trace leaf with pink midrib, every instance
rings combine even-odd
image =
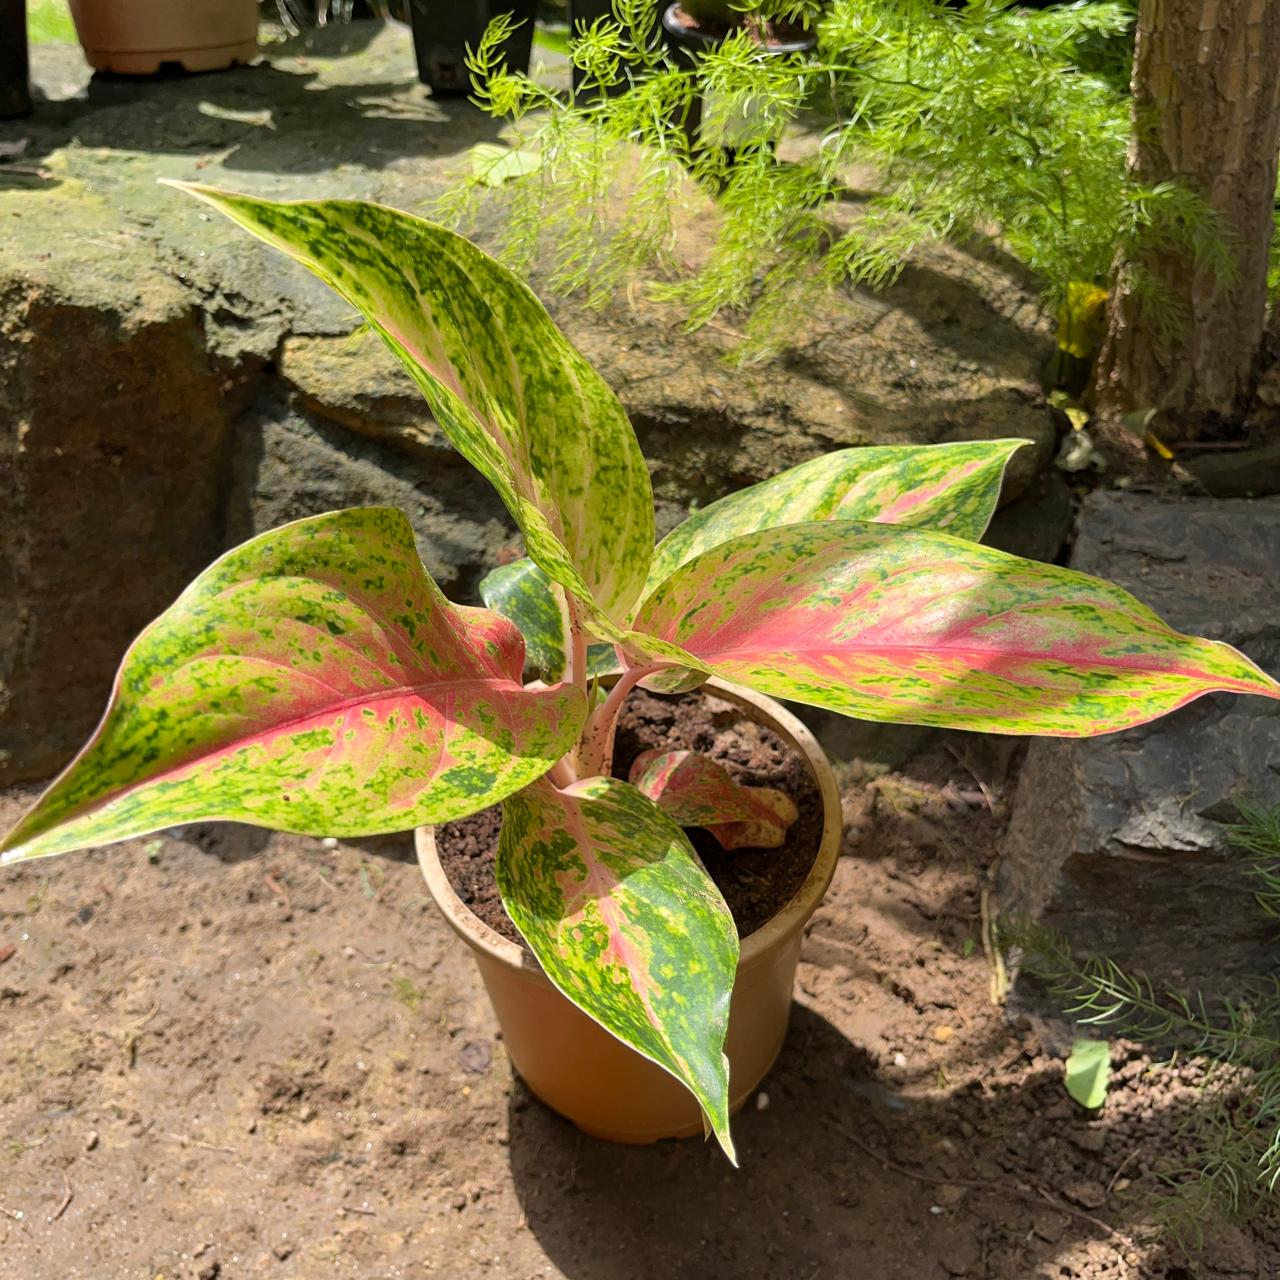
[[[496,871],[504,906],[556,988],[605,1029],[684,1083],[698,1100],[723,1148],[733,1158],[728,1118],[728,1072],[723,1047],[738,952],[737,931],[726,904],[697,859],[682,829],[634,787],[613,778],[595,777],[560,790],[544,780],[505,800]]]
[[[724,767],[696,751],[652,749],[641,753],[633,762],[628,780],[680,825],[708,828],[724,849],[781,847],[787,831],[799,815],[793,799],[777,789],[737,784]]]
[[[838,450],[815,458],[711,503],[677,526],[658,546],[649,572],[644,598],[650,596],[677,568],[717,545],[762,530],[822,520],[860,520],[924,527],[974,540],[981,538],[996,507],[1004,472],[1012,455],[1031,442],[1015,438],[910,446],[864,446]]]
[[[475,812],[541,776],[574,741],[585,717],[585,697],[574,687],[522,689],[523,642],[514,626],[494,613],[449,605],[421,566],[409,523],[399,511],[367,507],[304,520],[256,538],[217,561],[130,647],[105,717],[90,743],[0,846],[6,861],[110,842],[178,823],[217,818],[312,834],[355,835],[401,830]]]
[[[642,653],[646,634],[686,651],[691,665],[763,692],[867,719],[1009,733],[1088,736],[1142,724],[1211,691],[1280,695],[1280,685],[1226,644],[1180,635],[1122,588],[1068,569],[1033,562],[937,533],[849,521],[833,521],[766,530],[719,545],[683,566],[645,601],[628,647]]]

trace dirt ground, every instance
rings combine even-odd
[[[1200,1101],[1196,1064],[1162,1065],[1121,1044],[1114,1052],[1118,1079],[1102,1115],[1092,1119],[1064,1094],[1061,1061],[990,1002],[990,972],[981,941],[980,889],[1002,825],[1004,784],[988,764],[959,761],[950,744],[936,745],[897,774],[847,786],[845,854],[806,943],[791,1034],[779,1064],[735,1124],[741,1169],[698,1140],[633,1149],[590,1141],[530,1097],[510,1069],[473,965],[426,900],[407,837],[337,844],[215,824],[32,864],[0,879],[0,1276],[29,1280],[291,1277],[619,1280],[685,1276],[705,1280],[900,1280],[1280,1276],[1280,1246],[1264,1234],[1208,1219],[1203,1254],[1191,1261],[1152,1235],[1152,1196],[1159,1173],[1175,1166]],[[0,823],[9,824],[31,792],[0,800]]]

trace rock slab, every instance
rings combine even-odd
[[[1275,970],[1274,924],[1257,910],[1244,858],[1229,847],[1222,824],[1236,818],[1236,797],[1280,805],[1280,705],[1264,698],[1209,695],[1148,726],[1087,741],[1034,739],[1021,774],[998,874],[1003,911],[1038,918],[1067,934],[1078,952],[1101,954],[1167,982],[1220,995],[1241,977]],[[1118,582],[1180,630],[1232,643],[1269,672],[1280,671],[1280,603],[1274,591],[1280,556],[1280,499],[1212,501],[1104,491],[1087,498],[1080,515],[1072,566]],[[1034,1002],[1038,997],[1022,983],[1016,997]]]

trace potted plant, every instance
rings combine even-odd
[[[1086,736],[1142,723],[1215,689],[1280,698],[1280,685],[1228,645],[1178,634],[1121,588],[1068,569],[1024,560],[978,545],[1015,441],[846,450],[803,465],[700,510],[654,548],[652,492],[637,441],[618,400],[520,281],[460,235],[405,213],[360,201],[279,203],[192,186],[191,192],[311,268],[359,310],[413,376],[449,439],[494,485],[523,534],[529,557],[486,588],[504,610],[450,605],[425,572],[407,519],[394,509],[352,509],[303,520],[260,536],[215,561],[131,646],[103,720],[84,750],[0,844],[3,863],[124,839],[178,823],[216,817],[315,835],[351,836],[447,824],[501,804],[493,874],[507,913],[532,953],[506,955],[511,968],[557,988],[536,1006],[494,995],[499,1016],[530,1015],[509,1040],[519,1069],[525,1034],[556,1037],[564,1019],[539,1013],[563,999],[623,1044],[603,1076],[583,1080],[585,1057],[533,1084],[580,1124],[598,1124],[577,1094],[649,1088],[649,1063],[686,1087],[727,1154],[731,1106],[773,1051],[729,1012],[734,983],[754,984],[759,947],[739,930],[681,823],[764,844],[784,838],[796,807],[738,784],[710,759],[660,747],[635,759],[624,780],[611,771],[619,716],[635,689],[689,692],[715,676],[718,695],[784,697],[864,718],[1008,733]],[[829,875],[831,807],[803,890],[780,908],[786,950]],[[808,755],[814,788],[834,805],[828,774],[793,721],[766,703],[772,724]],[[438,899],[456,922],[465,910],[439,883],[426,830],[418,844]],[[606,655],[589,644],[609,643],[619,672],[608,690],[594,671]],[[790,972],[769,999],[786,1017]],[[737,1046],[732,1085],[725,1036]],[[524,681],[528,653],[542,677]]]
[[[470,71],[466,63],[470,52],[478,46],[486,28],[499,15],[510,15],[511,27],[501,46],[502,68],[511,71],[527,71],[530,62],[537,5],[535,0],[454,0],[450,3],[439,3],[432,0],[408,0],[419,78],[438,96],[463,96],[471,91]]]
[[[87,61],[95,70],[127,74],[153,74],[166,65],[176,64],[191,72],[215,70],[250,61],[257,53],[258,0],[121,0],[69,0],[72,16]]]
[[[696,72],[700,58],[735,35],[750,41],[763,55],[773,57],[811,53],[818,42],[808,26],[791,18],[771,16],[769,3],[752,6],[735,4],[733,0],[685,0],[664,5],[661,21],[666,38],[681,65]],[[690,146],[713,144],[731,151],[752,134],[752,119],[764,109],[762,103],[750,101],[734,103],[727,111],[717,109],[713,99],[710,107],[700,93],[690,101],[683,124]]]

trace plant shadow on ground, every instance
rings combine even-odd
[[[1142,1179],[1161,1156],[1185,1146],[1199,1106],[1192,1099],[1153,1109],[1149,1119],[1140,1103],[1113,1120],[1094,1121],[1065,1101],[1060,1067],[1016,1050],[1010,1063],[1002,1037],[970,1048],[990,1053],[995,1075],[1023,1077],[1014,1089],[979,1083],[939,1100],[906,1099],[885,1087],[858,1048],[824,1017],[798,1004],[783,1055],[763,1086],[770,1105],[758,1113],[753,1098],[734,1126],[741,1168],[733,1172],[714,1148],[689,1141],[631,1149],[586,1138],[516,1086],[510,1111],[511,1175],[527,1224],[553,1262],[571,1280],[632,1280],[638,1274],[758,1278],[863,1276],[877,1280],[933,1280],[952,1275],[1025,1280],[1035,1277],[1220,1275],[1187,1262],[1174,1246],[1149,1244],[1154,1187]],[[1208,1261],[1229,1274],[1270,1274],[1261,1252],[1236,1228],[1211,1223]]]
[[[714,1147],[687,1141],[634,1149],[593,1141],[539,1104],[516,1081],[508,1110],[512,1181],[529,1229],[569,1280],[627,1280],[639,1273],[755,1279],[864,1276],[871,1280],[932,1280],[954,1275],[1004,1280],[1094,1276],[1179,1278],[1271,1274],[1280,1254],[1265,1238],[1204,1214],[1205,1250],[1194,1262],[1153,1231],[1156,1204],[1167,1192],[1160,1178],[1195,1160],[1197,1132],[1215,1111],[1200,1065],[1161,1066],[1135,1046],[1119,1046],[1112,1099],[1096,1118],[1071,1102],[1064,1091],[1061,1059],[1044,1044],[1070,1038],[1062,1026],[1012,1026],[990,999],[990,974],[980,945],[982,872],[998,846],[1016,742],[940,734],[902,770],[845,787],[847,835],[835,880],[806,940],[791,1030],[777,1065],[734,1123],[741,1169],[733,1172]]]

